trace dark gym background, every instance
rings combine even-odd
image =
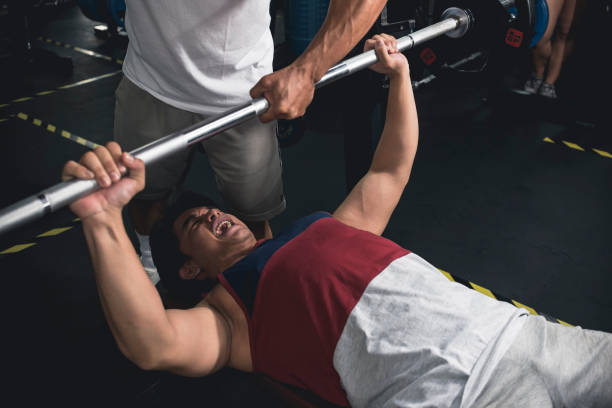
[[[415,91],[420,123],[420,143],[409,185],[384,235],[420,255],[439,268],[574,325],[612,332],[612,215],[612,141],[609,120],[609,74],[603,60],[610,40],[610,3],[596,0],[581,4],[572,34],[573,50],[565,62],[558,85],[559,101],[551,102],[514,93],[529,72],[528,53],[519,53],[504,73],[501,88],[493,89],[479,74],[447,75]],[[80,225],[66,209],[33,224],[0,237],[0,262],[2,299],[4,390],[20,407],[36,403],[95,406],[102,405],[186,406],[195,402],[207,406],[286,406],[287,402],[266,381],[227,369],[205,379],[184,379],[167,374],[140,371],[119,353],[102,314]],[[114,91],[121,78],[121,62],[128,42],[124,35],[94,35],[94,23],[71,1],[35,1],[33,9],[19,1],[0,1],[0,137],[1,209],[58,182],[63,162],[80,157],[89,148],[78,136],[100,145],[112,139]],[[381,84],[362,80],[339,82],[318,91],[307,115],[283,136],[282,156],[288,209],[271,222],[277,232],[293,219],[319,209],[333,211],[346,194],[345,140],[350,144],[360,108],[346,101],[357,100],[373,103],[365,96],[377,95]],[[186,182],[187,187],[218,197],[205,157],[198,153]],[[285,42],[284,3],[278,2],[275,24],[276,66],[287,64],[294,55]],[[373,106],[372,127],[381,119]],[[413,63],[414,75],[424,73]]]

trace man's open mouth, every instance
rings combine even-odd
[[[214,232],[217,237],[221,236],[234,224],[229,220],[222,220],[216,227]]]

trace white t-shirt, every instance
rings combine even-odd
[[[124,75],[138,86],[169,105],[192,112],[207,114],[216,114],[250,100],[249,90],[263,76],[271,72],[274,46],[270,29],[269,0],[179,0],[127,0],[125,21],[129,39],[129,44],[123,67]]]

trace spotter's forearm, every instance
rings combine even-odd
[[[294,65],[308,72],[314,82],[318,81],[329,69],[347,54],[368,31],[380,13],[387,0],[331,0],[327,15],[321,27],[307,48],[295,62]]]

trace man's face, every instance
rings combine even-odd
[[[248,227],[237,218],[230,214],[226,214],[215,208],[203,207],[196,207],[183,212],[175,221],[173,225],[174,232],[178,238],[180,251],[189,256],[204,270],[213,271],[225,266],[226,262],[239,255],[248,253],[256,243],[256,239]]]

